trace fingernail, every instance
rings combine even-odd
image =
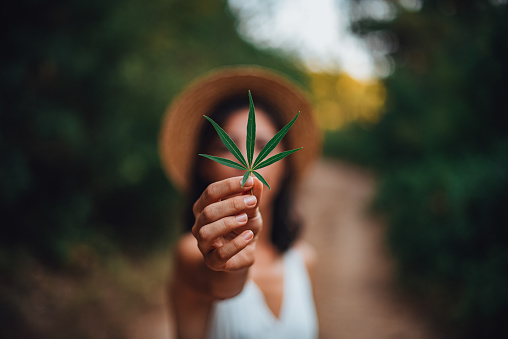
[[[245,184],[244,184],[243,188],[252,186],[253,185],[253,181],[252,177],[248,177],[248,179],[247,179]],[[242,183],[243,179],[244,178],[240,179],[240,183]]]
[[[255,196],[251,195],[250,195],[244,198],[244,200],[245,204],[249,207],[255,206],[257,200]]]
[[[248,214],[244,213],[236,216],[236,220],[241,223],[243,223],[247,221],[247,215]]]
[[[248,241],[252,239],[254,235],[252,231],[249,230],[247,231],[243,233],[242,232],[242,237],[247,241]]]

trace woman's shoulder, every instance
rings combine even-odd
[[[175,248],[175,260],[178,268],[182,269],[186,269],[192,267],[202,261],[202,256],[196,244],[196,240],[193,235],[189,232],[182,235],[178,241]],[[181,264],[182,266],[177,265]]]
[[[303,240],[298,240],[291,248],[296,251],[301,255],[308,272],[311,273],[316,265],[318,260],[317,252],[313,246],[309,243]]]

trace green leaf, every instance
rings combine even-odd
[[[209,121],[210,121],[217,132],[220,138],[229,151],[247,168],[247,163],[236,144],[234,142],[224,130],[216,123],[210,118],[206,116],[203,116]]]
[[[265,179],[257,172],[253,171],[252,173],[265,185],[269,188],[270,191],[271,189],[269,185]]]
[[[244,166],[231,160],[215,156],[213,156],[205,154],[199,154],[199,155],[217,162],[223,165],[237,169],[246,170],[248,169]]]
[[[249,171],[247,171],[244,175],[242,181],[242,183],[241,188],[242,186],[242,189],[245,184],[251,172]]]
[[[280,160],[297,151],[302,149],[303,147],[300,148],[291,150],[290,150],[279,153],[260,163],[252,169],[259,169],[265,167],[274,163]]]
[[[209,117],[203,116],[212,123],[220,138],[229,151],[241,162],[239,163],[227,159],[204,154],[198,155],[208,158],[226,166],[247,171],[242,178],[242,187],[244,186],[251,172],[266,186],[271,189],[266,180],[258,173],[253,169],[259,169],[270,165],[303,148],[300,148],[282,152],[273,156],[266,160],[264,160],[279,143],[289,130],[298,117],[300,112],[285,126],[267,143],[253,163],[253,158],[255,147],[256,132],[255,109],[251,93],[249,90],[249,115],[247,125],[247,135],[246,139],[247,157],[247,161],[244,157],[237,146],[225,131]]]
[[[265,146],[258,155],[254,163],[253,168],[258,168],[257,166],[268,155],[280,142],[289,130],[298,117],[300,113],[299,111],[298,114],[271,139]]]
[[[255,114],[255,110],[253,101],[250,90],[248,91],[249,99],[249,113],[247,127],[246,145],[247,153],[247,157],[249,168],[252,166],[253,156],[255,147],[256,129]]]

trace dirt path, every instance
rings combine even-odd
[[[304,185],[299,193],[298,207],[306,222],[306,231],[304,237],[317,249],[319,260],[315,280],[315,292],[317,308],[320,324],[320,339],[353,339],[418,339],[435,338],[424,318],[418,314],[415,308],[400,294],[395,285],[393,275],[393,266],[383,242],[384,226],[365,213],[366,209],[374,194],[375,184],[373,176],[359,168],[337,162],[322,160],[310,171]],[[154,338],[166,339],[175,337],[168,327],[164,293],[160,292],[156,297],[152,311],[145,314],[131,325],[129,339]]]
[[[299,195],[299,207],[306,220],[305,238],[318,250],[319,260],[315,280],[315,291],[317,308],[320,321],[320,338],[385,339],[403,338],[408,339],[434,338],[429,326],[410,303],[399,293],[394,283],[393,266],[383,242],[384,226],[367,216],[366,209],[374,194],[375,184],[373,176],[362,170],[339,162],[321,161],[311,170]]]

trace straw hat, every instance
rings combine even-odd
[[[303,149],[291,155],[295,167],[297,179],[301,176],[306,166],[318,155],[320,147],[320,135],[312,114],[312,108],[304,92],[295,85],[281,75],[271,70],[255,66],[218,69],[206,74],[192,83],[174,100],[167,110],[162,121],[159,139],[159,152],[163,168],[175,186],[184,191],[189,188],[189,184],[192,164],[197,155],[196,146],[199,132],[203,123],[208,123],[203,115],[209,114],[211,110],[225,99],[232,96],[244,94],[248,106],[248,90],[250,90],[255,104],[259,100],[267,103],[282,115],[282,122],[287,123],[300,111],[300,116],[285,137],[288,147],[292,149],[302,147]]]

